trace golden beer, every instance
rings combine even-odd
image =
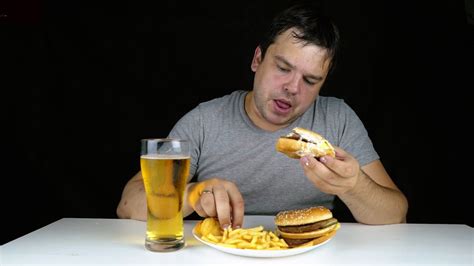
[[[190,159],[189,155],[150,154],[148,155],[142,155],[140,159],[143,179],[145,187],[147,202],[147,221],[146,242],[145,246],[149,249],[155,251],[170,251],[179,249],[184,246],[183,225],[182,207],[183,205],[183,196],[186,185],[190,167]]]

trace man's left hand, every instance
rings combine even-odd
[[[336,157],[324,156],[318,159],[310,156],[301,157],[300,162],[308,179],[318,188],[323,192],[330,194],[339,195],[343,194],[354,188],[358,180],[359,174],[361,172],[359,163],[352,155],[340,148],[335,147]]]

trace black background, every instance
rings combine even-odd
[[[124,185],[139,169],[139,142],[141,138],[165,136],[177,120],[200,102],[227,94],[236,89],[251,89],[253,77],[249,64],[261,33],[274,14],[293,1],[203,1],[203,3],[165,0],[150,5],[136,1],[116,1],[112,3],[55,1],[5,1],[0,13],[2,46],[1,122],[2,126],[1,205],[2,229],[0,245],[63,217],[116,218],[115,210]],[[342,36],[342,53],[335,73],[328,81],[321,94],[344,98],[363,120],[387,170],[409,199],[408,223],[459,223],[473,225],[469,183],[472,176],[469,154],[472,136],[468,127],[472,122],[472,99],[467,96],[472,89],[473,27],[467,20],[473,17],[462,1],[441,0],[422,4],[411,1],[327,1],[318,4],[339,24]],[[344,221],[353,221],[345,206],[338,206],[335,216]]]

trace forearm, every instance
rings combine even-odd
[[[357,183],[353,190],[338,196],[348,207],[356,220],[361,223],[368,224],[389,224],[406,222],[406,216],[408,205],[407,200],[403,194],[398,190],[381,186],[375,182],[361,170],[359,178]]]
[[[122,197],[116,211],[119,218],[141,220],[145,221],[147,218],[147,208],[146,195],[142,177],[140,172],[132,178],[126,185],[122,194]],[[194,212],[193,206],[199,198],[199,192],[200,186],[195,183],[190,183],[186,186],[183,205],[183,216],[185,217]]]
[[[123,192],[121,200],[118,206],[116,211],[119,218],[140,220],[145,221],[147,217],[147,211],[146,196],[144,187],[143,182],[141,178],[134,178],[128,182]]]

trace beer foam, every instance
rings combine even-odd
[[[139,157],[144,159],[159,160],[175,160],[190,159],[190,156],[186,155],[175,155],[157,154],[149,154],[147,155],[142,155]]]

